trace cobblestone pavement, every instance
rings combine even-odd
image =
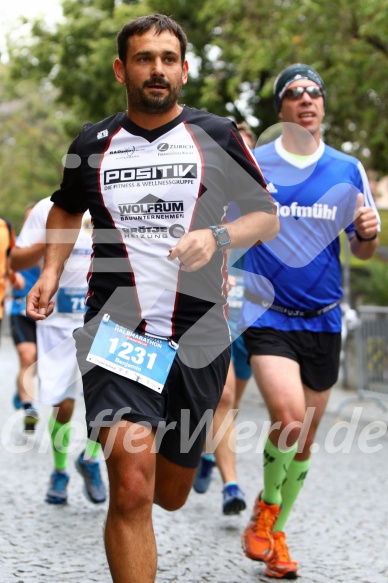
[[[289,545],[294,559],[299,562],[301,583],[388,583],[388,508],[387,489],[388,415],[372,403],[343,401],[349,393],[334,389],[317,441],[317,449],[310,473],[287,528]],[[0,583],[109,583],[110,579],[101,538],[107,504],[95,506],[83,498],[81,478],[74,469],[74,461],[85,440],[82,397],[78,402],[75,414],[70,468],[69,503],[66,507],[54,507],[43,502],[52,462],[46,426],[50,409],[39,407],[42,416],[35,437],[27,439],[22,435],[22,414],[11,407],[18,361],[9,337],[3,337],[0,352],[2,387],[0,418],[1,441],[0,448]],[[264,565],[246,559],[240,548],[240,537],[256,495],[262,484],[261,460],[262,428],[267,416],[255,386],[250,383],[238,419],[240,448],[247,450],[237,455],[238,477],[247,497],[248,509],[240,517],[224,517],[221,512],[221,480],[216,470],[208,493],[201,495],[192,492],[185,508],[173,514],[155,507],[154,518],[159,554],[158,583],[237,583],[270,582],[264,575]],[[333,414],[341,404],[341,419]]]

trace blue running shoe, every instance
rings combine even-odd
[[[70,478],[68,474],[56,471],[51,474],[50,480],[49,487],[47,491],[46,498],[46,502],[53,504],[67,504],[67,486]]]
[[[194,490],[198,493],[204,493],[208,490],[212,477],[212,472],[215,465],[215,461],[206,457],[202,456],[201,460],[196,473],[193,485]]]
[[[244,494],[237,484],[227,484],[223,490],[223,513],[226,515],[236,515],[246,508],[246,504]]]
[[[12,400],[14,408],[17,409],[17,410],[22,408],[23,406],[18,393],[17,390],[13,397],[13,400]]]
[[[95,504],[103,503],[106,499],[106,487],[102,480],[100,470],[100,465],[99,461],[88,463],[83,459],[84,453],[83,451],[75,462],[75,467],[84,480],[84,494],[89,500]]]

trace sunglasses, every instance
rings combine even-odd
[[[323,96],[323,90],[318,86],[308,86],[306,87],[298,87],[290,88],[286,90],[283,97],[292,100],[298,100],[302,97],[305,92],[313,99]]]

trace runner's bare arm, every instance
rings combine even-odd
[[[228,230],[231,241],[230,248],[247,248],[259,243],[267,241],[275,237],[279,230],[279,220],[276,215],[258,211],[243,216],[225,225]],[[195,271],[208,263],[217,248],[213,234],[210,229],[201,229],[196,231],[192,231],[182,236],[176,246],[172,248],[168,258],[172,260],[179,258],[183,271]]]
[[[45,249],[45,243],[37,243],[28,247],[22,248],[15,246],[11,251],[10,259],[12,269],[17,270],[29,269],[30,268],[37,264],[39,260],[43,257]]]
[[[8,256],[7,261],[7,275],[9,282],[15,290],[21,290],[25,287],[26,281],[25,283],[25,279],[22,274],[13,269],[12,270],[10,259]]]

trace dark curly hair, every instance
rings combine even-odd
[[[172,19],[168,16],[157,13],[151,15],[139,17],[126,23],[118,34],[117,37],[117,44],[118,56],[125,66],[126,62],[128,45],[128,39],[132,36],[136,35],[141,36],[154,28],[156,34],[158,35],[165,31],[170,32],[178,38],[180,44],[182,64],[185,60],[185,56],[187,47],[187,38],[185,33],[181,27]]]

